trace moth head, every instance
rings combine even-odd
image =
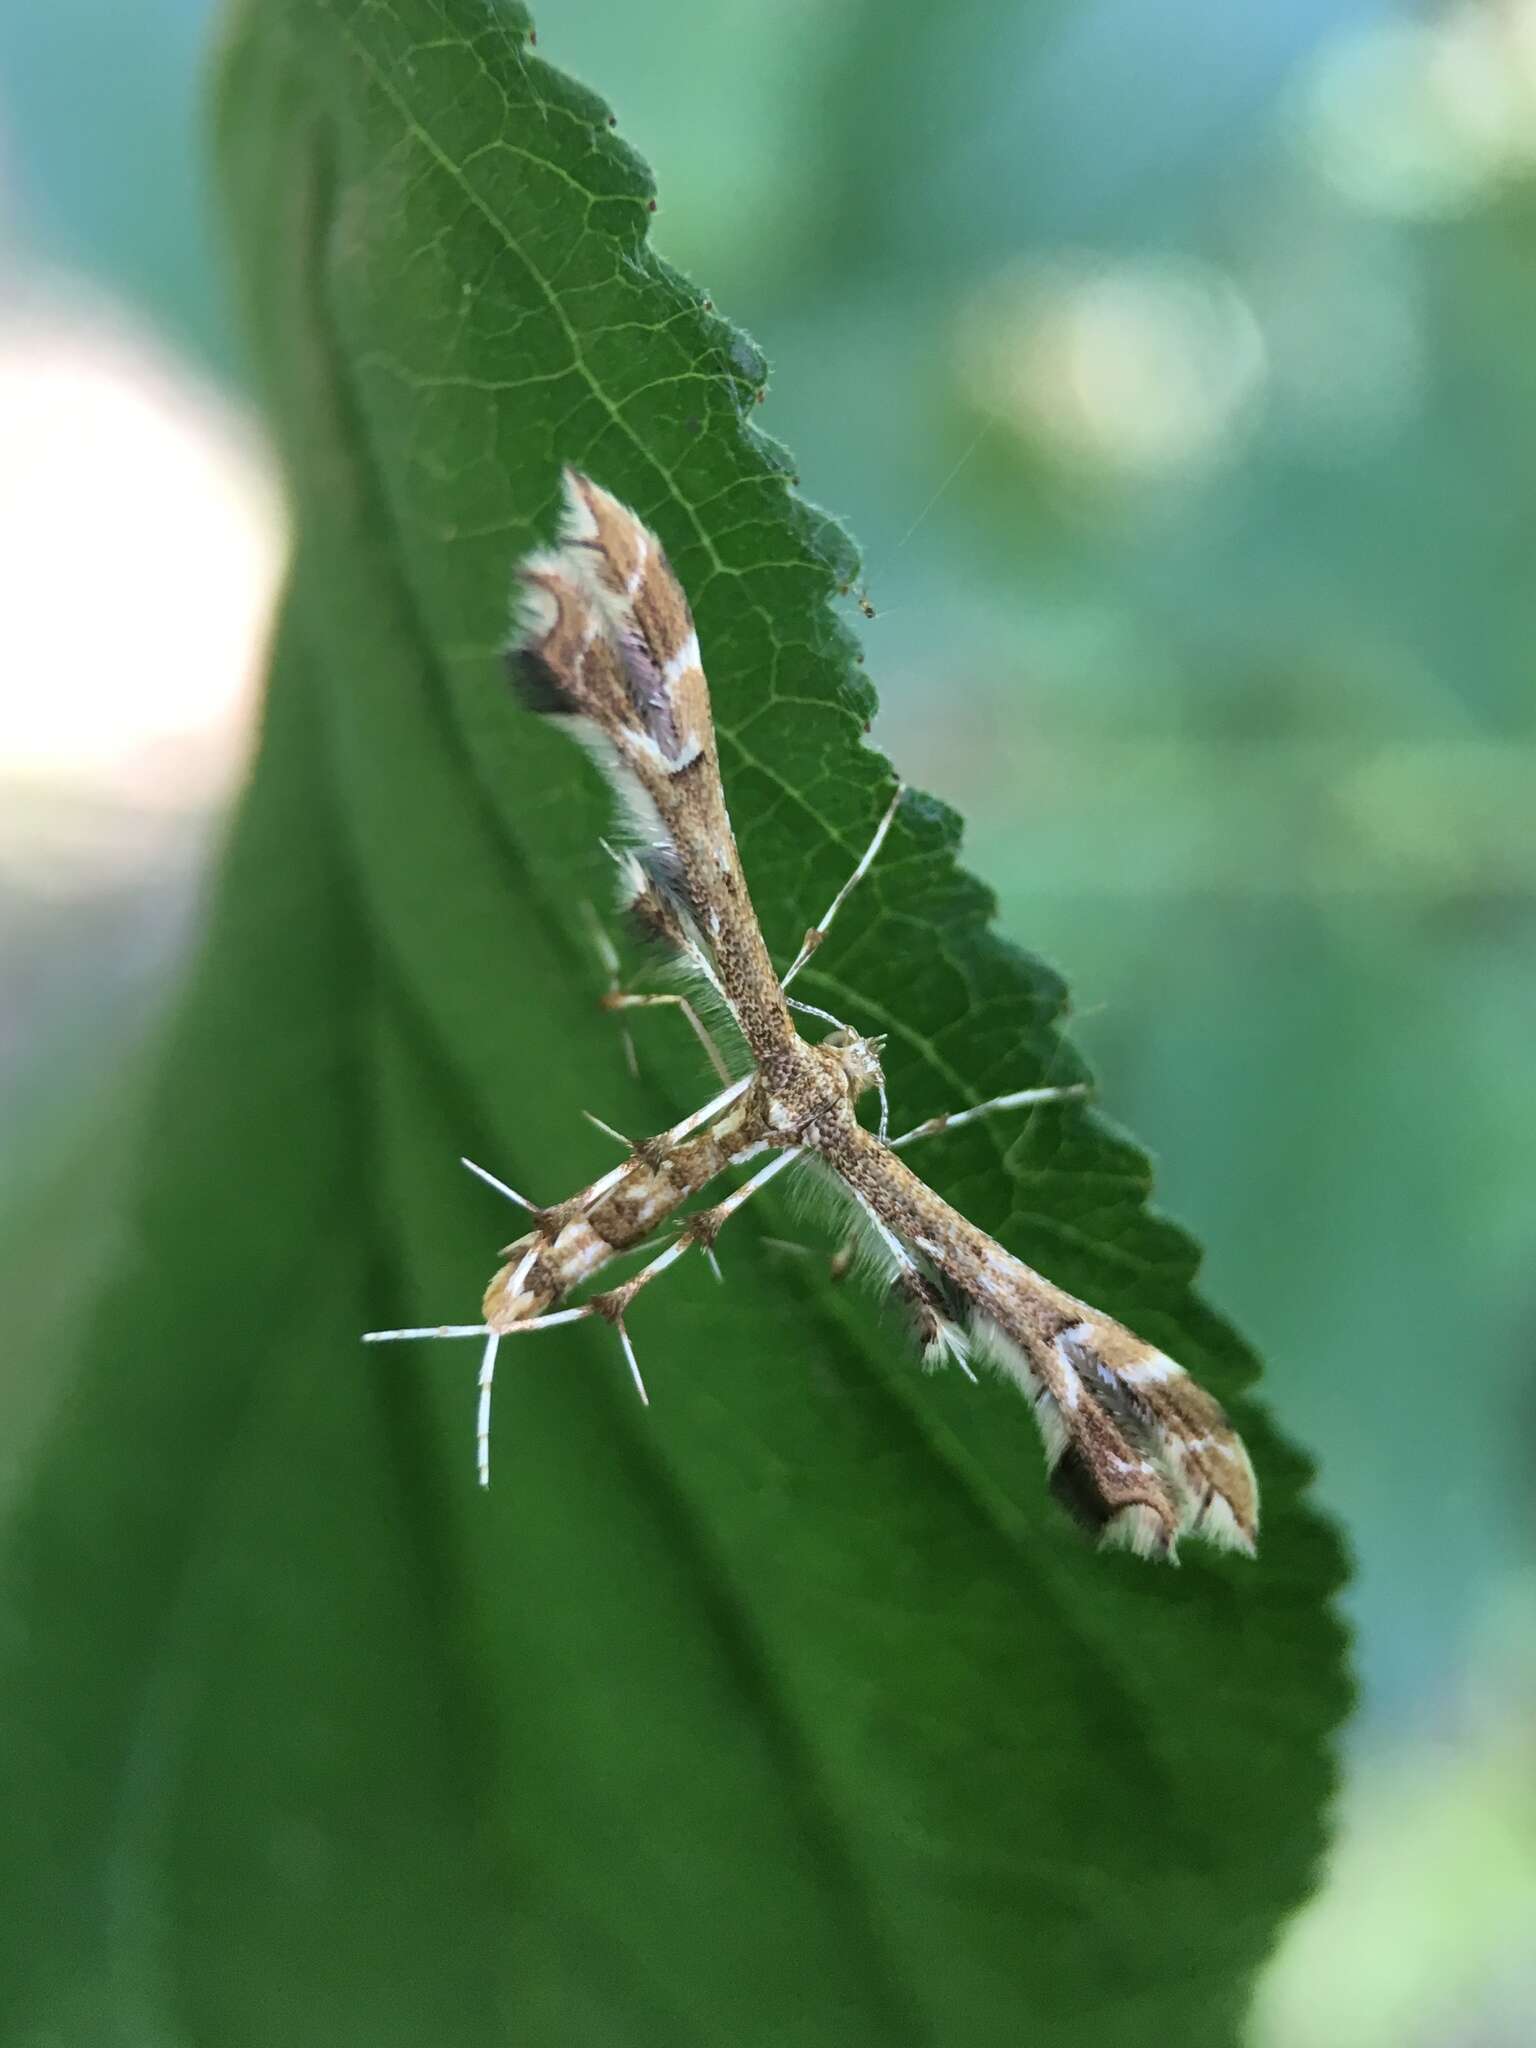
[[[841,1027],[823,1041],[824,1049],[832,1053],[848,1085],[851,1100],[857,1101],[862,1094],[883,1085],[884,1077],[880,1057],[885,1042],[883,1037],[865,1037]]]

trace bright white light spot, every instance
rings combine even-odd
[[[1062,460],[1105,471],[1157,476],[1208,463],[1233,446],[1265,379],[1266,353],[1262,333],[1247,300],[1222,273],[1193,259],[1160,257],[1111,264],[1074,260],[1012,273],[982,293],[970,311],[963,340],[978,400]]]
[[[1323,176],[1351,201],[1371,210],[1409,218],[1449,216],[1479,202],[1500,181],[1529,171],[1536,162],[1536,10],[1525,0],[1502,10],[1466,5],[1430,21],[1381,23],[1340,35],[1326,47],[1306,84],[1302,114],[1304,143]]]
[[[0,557],[6,598],[0,610],[0,776],[11,782],[125,797],[138,804],[197,807],[224,790],[240,753],[279,566],[282,525],[275,486],[254,436],[225,401],[112,311],[22,311],[0,324]]]

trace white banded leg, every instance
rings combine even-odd
[[[586,1120],[602,1133],[615,1141],[629,1154],[634,1153],[634,1141],[591,1111],[580,1112]]]
[[[800,952],[782,978],[781,986],[786,990],[824,940],[840,908],[868,872],[879,852],[905,794],[905,786],[899,784],[857,866],[838,892],[819,924],[808,930]]]
[[[471,1326],[422,1326],[364,1333],[361,1342],[372,1343],[426,1339],[453,1339],[481,1337],[487,1334],[488,1325],[483,1323]]]
[[[423,1326],[365,1333],[362,1339],[366,1344],[421,1339],[482,1337],[486,1338],[478,1380],[477,1456],[480,1484],[487,1487],[489,1481],[489,1429],[492,1392],[500,1333],[484,1323],[474,1326]],[[514,1294],[536,1259],[540,1246],[536,1242],[525,1255],[511,1284]],[[524,1199],[466,1160],[466,1165],[517,1203]],[[558,1316],[540,1321],[569,1319]]]
[[[476,1435],[478,1484],[483,1488],[489,1487],[489,1454],[492,1398],[496,1361],[501,1335],[492,1329],[486,1339],[478,1381]]]
[[[538,1216],[541,1212],[537,1206],[509,1185],[466,1157],[461,1157],[460,1163],[486,1184],[516,1205],[533,1215]]]
[[[472,1326],[426,1326],[365,1333],[362,1342],[371,1343],[444,1338],[481,1338],[485,1340],[478,1380],[477,1426],[476,1430],[478,1478],[482,1487],[489,1486],[489,1443],[492,1399],[496,1362],[501,1339],[547,1329],[587,1319],[597,1312],[590,1303],[572,1308],[555,1311],[496,1330],[484,1323]]]
[[[615,1325],[625,1359],[641,1401],[649,1406],[649,1399],[624,1318],[635,1295],[679,1261],[695,1242],[710,1250],[719,1231],[756,1191],[800,1157],[798,1150],[789,1150],[779,1153],[732,1194],[694,1218],[670,1244],[629,1280],[574,1309],[559,1311],[512,1326],[501,1334],[508,1336],[600,1315]],[[486,1359],[494,1371],[494,1338],[486,1346]],[[488,1451],[482,1448],[482,1476],[488,1471]],[[701,1216],[709,1218],[708,1232],[697,1229]]]
[[[1047,1102],[1084,1098],[1091,1092],[1089,1084],[1076,1083],[1059,1086],[1045,1086],[1014,1091],[959,1111],[944,1113],[930,1118],[890,1141],[891,1148],[895,1151],[922,1138],[1009,1110]]]
[[[649,1403],[634,1350],[624,1319],[635,1295],[678,1262],[695,1243],[702,1246],[720,1278],[713,1252],[714,1240],[729,1219],[762,1187],[793,1163],[800,1155],[798,1148],[780,1152],[727,1198],[690,1218],[673,1242],[626,1282],[589,1302],[579,1313],[598,1313],[612,1321],[619,1334],[626,1361],[642,1400]]]
[[[484,1323],[470,1326],[423,1326],[365,1333],[362,1342],[371,1343],[443,1338],[481,1338],[485,1340],[478,1380],[477,1430],[477,1470],[481,1486],[489,1485],[489,1437],[495,1370],[501,1340],[601,1316],[616,1326],[626,1362],[641,1400],[648,1405],[648,1397],[623,1316],[635,1294],[675,1263],[696,1242],[705,1242],[704,1233],[690,1234],[685,1226],[684,1232],[628,1282],[585,1303],[516,1322],[498,1330]],[[796,1150],[780,1152],[744,1184],[705,1214],[711,1219],[709,1242],[750,1196],[800,1156]],[[541,1248],[536,1244],[530,1249],[507,1290],[513,1295]],[[745,1080],[728,1093],[737,1094],[749,1084]]]
[[[728,1196],[687,1220],[678,1236],[649,1264],[604,1297],[610,1305],[607,1312],[614,1313],[612,1304],[618,1303],[620,1313],[626,1310],[634,1295],[677,1262],[695,1244],[711,1246],[725,1223],[759,1190],[801,1156],[798,1147],[779,1152],[764,1166]]]

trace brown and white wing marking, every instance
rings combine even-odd
[[[644,848],[661,851],[670,842],[664,806],[656,800],[676,774],[714,751],[708,699],[690,610],[655,538],[634,515],[589,480],[568,469],[563,476],[563,513],[556,547],[530,555],[520,566],[517,632],[508,656],[510,672],[531,709],[574,722],[575,735],[594,751]]]
[[[984,1354],[1028,1396],[1042,1431],[1057,1493],[1107,1541],[1170,1559],[1184,1534],[1251,1554],[1257,1530],[1257,1491],[1246,1453],[1221,1408],[1174,1361],[1014,1258],[915,1175],[891,1145],[857,1121],[859,1095],[880,1084],[879,1045],[841,1028],[814,1047],[799,1037],[751,905],[722,792],[708,693],[691,612],[658,540],[637,516],[583,475],[567,470],[557,544],[520,565],[520,624],[509,663],[534,707],[568,721],[593,750],[629,815],[636,842],[619,856],[630,906],[651,933],[695,963],[728,1004],[752,1056],[750,1137],[731,1137],[729,1158],[780,1151],[729,1203],[795,1158],[819,1160],[850,1194],[868,1224],[873,1255],[908,1316],[927,1363],[968,1366],[969,1355]],[[528,1305],[556,1298],[696,1189],[690,1173],[661,1175],[700,1122],[696,1116],[644,1149],[644,1157],[588,1190],[549,1241],[525,1239],[486,1297],[487,1375],[497,1336],[529,1322]],[[893,801],[854,874],[788,971],[787,981],[805,965],[849,889],[868,870],[897,808]],[[917,1127],[896,1146],[952,1123],[1059,1092],[1031,1088]],[[593,1205],[618,1182],[645,1201],[640,1219],[614,1197],[611,1217]],[[705,1121],[737,1099],[730,1089],[702,1113]],[[658,1271],[678,1254],[670,1247],[646,1272]],[[728,1162],[709,1154],[711,1175]]]
[[[1191,1535],[1252,1556],[1256,1547],[1258,1488],[1245,1448],[1222,1408],[1181,1366],[1108,1317],[1049,1289],[1065,1305],[1058,1320],[1033,1315],[1006,1331],[994,1317],[978,1313],[971,1322],[976,1345],[1027,1394],[1039,1421],[1056,1496],[1109,1545],[1124,1545],[1140,1555],[1174,1556],[1180,1536]]]
[[[822,1151],[872,1223],[897,1279],[904,1264],[919,1262],[942,1283],[941,1295],[965,1321],[973,1353],[988,1359],[1026,1395],[1038,1420],[1057,1496],[1108,1543],[1171,1559],[1183,1534],[1252,1554],[1257,1530],[1257,1487],[1246,1453],[1223,1409],[1174,1362],[1114,1320],[1061,1289],[998,1244],[911,1172],[899,1156],[861,1127],[852,1124],[835,1132]]]
[[[760,1066],[783,1068],[794,1030],[748,895],[722,791],[708,691],[691,611],[657,537],[622,503],[577,471],[563,473],[563,514],[556,544],[521,563],[518,625],[509,656],[509,670],[532,708],[569,721],[603,768],[628,816],[636,842],[621,869],[634,909],[655,933],[703,953]]]

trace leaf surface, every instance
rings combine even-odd
[[[299,533],[259,757],[71,1343],[36,1355],[60,1392],[13,1492],[4,1599],[11,2032],[18,2039],[160,2043],[990,2043],[1233,2040],[1252,1973],[1319,1856],[1330,1732],[1344,1709],[1336,1541],[1300,1498],[1308,1469],[1245,1397],[1254,1362],[1192,1290],[1194,1247],[1148,1206],[1147,1160],[1101,1117],[1071,1106],[954,1133],[924,1151],[933,1181],[1021,1255],[1177,1355],[1238,1411],[1265,1487],[1260,1564],[1190,1554],[1178,1572],[1093,1553],[1048,1502],[1032,1420],[1007,1388],[921,1375],[893,1323],[759,1235],[807,1233],[768,1197],[722,1240],[725,1289],[683,1264],[633,1317],[653,1406],[638,1408],[608,1332],[577,1327],[504,1348],[490,1496],[473,1486],[473,1346],[358,1348],[362,1328],[472,1318],[510,1215],[456,1165],[461,1152],[550,1201],[613,1162],[582,1109],[640,1133],[694,1105],[707,1085],[686,1033],[642,1015],[639,1081],[602,1015],[580,905],[607,899],[604,796],[579,751],[514,707],[498,676],[511,561],[549,533],[559,463],[587,469],[658,528],[694,605],[716,705],[728,799],[769,944],[786,959],[863,850],[890,776],[863,736],[874,704],[837,602],[858,564],[842,530],[797,499],[784,456],[755,427],[762,359],[648,248],[651,183],[596,99],[540,59],[516,10],[475,0],[252,0],[225,50],[219,135],[254,332]],[[955,866],[956,819],[915,799],[801,985],[807,998],[888,1037],[888,1076],[902,1122],[1079,1068],[1059,1037],[1060,982],[988,930],[989,895]]]

